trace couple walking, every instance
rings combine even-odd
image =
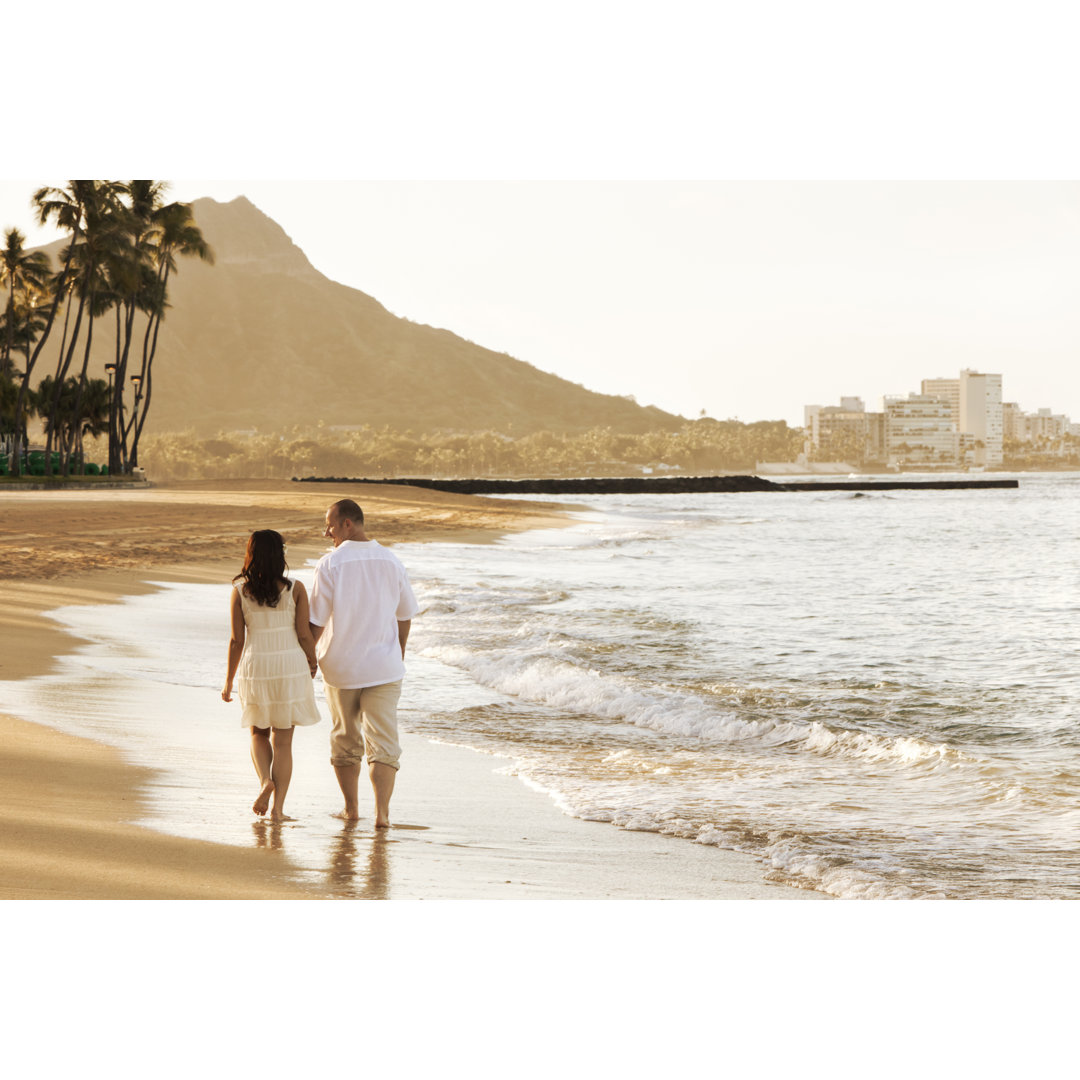
[[[358,820],[360,767],[365,755],[374,795],[376,828],[389,828],[389,806],[400,758],[396,715],[411,620],[419,610],[404,567],[396,556],[366,535],[362,510],[352,499],[335,502],[326,512],[324,534],[335,546],[317,563],[310,602],[302,582],[288,579],[282,536],[273,530],[258,530],[251,535],[243,568],[233,582],[227,675],[221,699],[231,702],[234,679],[243,709],[241,724],[251,728],[251,755],[261,786],[252,810],[276,822],[294,820],[284,815],[284,802],[292,772],[292,737],[294,728],[319,721],[311,682],[320,666],[332,719],[331,760],[345,803],[340,818]]]

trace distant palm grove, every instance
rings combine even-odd
[[[66,476],[107,470],[110,475],[129,474],[139,465],[140,442],[152,399],[154,362],[160,325],[168,306],[168,277],[177,270],[176,256],[194,256],[210,262],[213,257],[186,203],[165,202],[166,181],[69,180],[63,188],[41,187],[32,198],[32,211],[39,225],[52,224],[69,234],[58,255],[59,267],[53,267],[45,251],[25,249],[25,235],[17,228],[5,227],[0,255],[0,282],[7,295],[0,326],[0,471]],[[104,333],[115,339],[115,351],[105,379],[87,377],[93,340]],[[35,415],[43,421],[46,438],[45,453],[29,454],[27,448],[27,419]],[[85,461],[85,437],[106,439],[107,459],[100,468]]]
[[[600,476],[676,470],[684,472],[752,471],[759,461],[791,461],[803,446],[803,433],[781,421],[764,421],[748,424],[704,418],[687,422],[680,431],[625,435],[604,427],[577,434],[542,431],[514,438],[495,432],[417,434],[367,426],[349,430],[327,428],[295,429],[286,434],[223,433],[215,438],[202,439],[190,432],[148,436],[145,449],[146,467],[159,479],[236,478],[276,478],[312,475],[350,477]]]
[[[144,464],[157,480],[171,480],[313,476],[383,479],[408,476],[437,478],[621,476],[674,472],[699,475],[727,472],[754,472],[762,462],[793,462],[806,448],[806,433],[781,421],[742,422],[705,417],[685,423],[681,429],[632,435],[601,427],[577,434],[541,431],[513,438],[493,431],[422,434],[366,426],[344,431],[323,425],[277,433],[230,432],[206,439],[190,431],[147,436],[144,448]],[[1007,441],[1005,467],[1013,469],[1055,469],[1080,467],[1080,440],[1070,440],[1071,447],[1033,447]],[[884,472],[884,463],[867,462],[832,445],[809,455],[811,461],[843,462]]]

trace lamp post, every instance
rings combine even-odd
[[[131,381],[134,387],[135,394],[132,417],[132,423],[136,432],[138,431],[138,411],[141,398],[141,393],[142,375],[136,374],[131,376]],[[130,462],[133,468],[136,462]]]
[[[114,363],[105,364],[105,370],[108,376],[109,388],[109,420],[108,443],[108,469],[110,476],[115,472],[115,451],[116,441],[115,437],[116,417],[115,401],[113,391],[113,378],[118,366]]]

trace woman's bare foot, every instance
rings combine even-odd
[[[273,811],[270,818],[272,823],[276,824],[295,821],[296,819],[281,812]]]
[[[377,819],[375,823],[375,829],[387,829],[391,827],[391,822],[387,819]]]
[[[347,808],[332,814],[333,817],[346,821],[358,821],[360,817],[359,812],[350,810]]]
[[[274,792],[275,786],[271,778],[263,781],[263,785],[252,807],[254,813],[260,816],[265,815],[269,807],[271,798]]]

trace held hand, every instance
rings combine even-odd
[[[309,667],[311,678],[314,679],[318,672],[318,662],[309,663]]]

